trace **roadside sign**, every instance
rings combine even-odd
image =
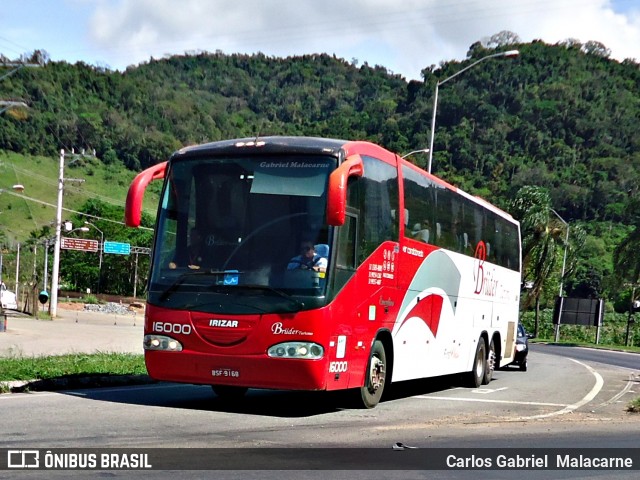
[[[103,249],[104,253],[117,254],[126,255],[130,255],[131,247],[129,243],[116,242],[110,241],[105,241]]]
[[[85,239],[77,238],[61,237],[61,243],[60,248],[63,249],[84,251],[97,252],[99,249],[99,241],[97,240]]]

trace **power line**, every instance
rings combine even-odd
[[[124,207],[125,202],[118,200],[93,192],[89,192],[81,188],[71,185],[67,185],[65,189],[82,195],[100,198],[102,200],[113,205]],[[14,166],[14,170],[29,176],[30,177],[36,178],[43,183],[53,186],[57,186],[57,182],[50,178],[40,174],[24,169],[19,168]]]
[[[125,225],[125,223],[120,221],[115,220],[97,216],[74,210],[62,207],[64,208],[61,209],[67,212],[76,214],[80,215],[84,217],[95,219],[116,224]],[[57,208],[57,205],[30,197],[19,193],[7,190],[3,190],[3,194],[4,193],[27,200],[31,201],[47,206],[54,208]],[[145,227],[137,227],[145,230],[149,230],[153,231],[153,228]]]
[[[30,49],[22,45],[16,43],[11,40],[6,38],[7,37],[0,36],[0,40],[1,40],[18,48],[22,49],[22,52],[18,52],[17,50],[13,49],[14,53],[19,54],[17,55],[23,54]]]

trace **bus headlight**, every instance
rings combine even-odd
[[[145,350],[177,351],[182,351],[183,348],[180,342],[170,337],[161,335],[150,334],[144,336],[143,345]]]
[[[267,353],[271,357],[282,358],[319,359],[323,357],[324,351],[323,347],[319,344],[308,342],[286,342],[277,344],[269,348]]]

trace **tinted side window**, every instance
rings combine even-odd
[[[433,190],[428,188],[431,184],[430,180],[426,177],[406,167],[403,167],[405,208],[408,215],[408,223],[405,229],[405,235],[425,243],[434,243],[436,234],[436,219],[434,207],[435,203],[432,197]]]
[[[362,232],[360,240],[359,264],[367,257],[383,242],[389,240],[397,240],[398,232],[398,222],[396,212],[398,212],[398,195],[397,172],[396,168],[379,160],[363,156],[365,176],[357,180],[360,185],[358,203],[360,214],[360,227],[358,231]]]
[[[478,242],[483,241],[486,247],[487,261],[515,270],[520,268],[518,227],[514,224],[467,198],[435,182],[411,168],[403,166],[405,206],[409,219],[405,232],[405,236],[453,251],[473,256]]]

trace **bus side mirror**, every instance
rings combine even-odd
[[[344,224],[345,220],[348,178],[352,176],[362,177],[364,173],[364,166],[361,156],[356,154],[349,157],[334,171],[330,174],[327,201],[327,208],[326,212],[327,220],[327,224],[334,226],[340,226]]]
[[[142,202],[146,188],[151,181],[164,178],[166,170],[167,161],[155,165],[139,173],[134,179],[129,189],[127,196],[125,210],[125,222],[128,227],[140,227],[141,218]]]

